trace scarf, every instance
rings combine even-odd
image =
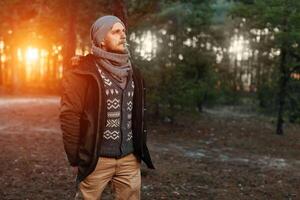
[[[114,16],[108,15],[102,17],[95,21],[91,28],[90,34],[92,43],[91,53],[97,57],[96,62],[107,70],[117,82],[120,87],[124,89],[126,85],[128,76],[132,76],[132,68],[130,60],[130,54],[127,48],[125,53],[114,53],[106,51],[97,46],[101,46],[99,45],[115,23],[119,22],[124,25],[122,21],[118,18]]]

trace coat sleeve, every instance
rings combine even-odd
[[[84,91],[83,84],[84,86],[84,81],[80,76],[75,74],[71,71],[67,71],[64,75],[62,82],[62,94],[60,104],[60,116],[59,114],[60,125],[62,132],[63,142],[67,157],[69,162],[71,166],[78,166],[78,151],[80,139],[80,119],[83,108]]]

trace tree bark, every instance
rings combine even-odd
[[[286,88],[288,80],[288,74],[286,70],[286,61],[287,53],[285,48],[281,48],[280,67],[280,76],[279,85],[278,102],[279,100],[278,109],[277,126],[276,133],[279,135],[283,135],[284,133],[283,128],[284,118],[283,120],[284,109],[286,94]]]
[[[126,4],[124,0],[114,0],[109,2],[111,2],[111,10],[112,14],[116,16],[121,19],[124,24],[126,28],[126,30],[128,30],[127,25],[128,24],[127,19],[128,15],[127,17],[127,8]]]
[[[78,7],[78,2],[76,1],[68,0],[68,5],[67,3],[69,14],[69,18],[68,25],[65,42],[63,49],[63,71],[66,71],[68,68],[70,64],[70,61],[71,57],[75,55],[76,45],[76,19]]]

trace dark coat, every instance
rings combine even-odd
[[[61,100],[60,121],[63,138],[63,142],[66,153],[71,166],[78,166],[78,172],[77,181],[80,182],[94,170],[98,160],[97,151],[101,143],[102,136],[106,121],[107,116],[106,99],[104,85],[96,66],[94,56],[90,54],[82,59],[79,65],[65,72],[62,83],[63,89]],[[145,123],[145,92],[144,81],[139,70],[133,66],[133,79],[135,86],[133,99],[132,122],[134,153],[139,159],[144,161],[148,168],[154,169],[154,167],[146,144],[147,134]]]

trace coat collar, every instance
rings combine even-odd
[[[92,74],[97,75],[98,73],[97,65],[96,64],[95,60],[95,56],[91,54],[89,54],[80,59],[79,65],[74,68],[73,71],[73,72],[83,74]]]
[[[85,56],[80,60],[80,61],[79,65],[75,67],[72,71],[76,73],[85,74],[89,74],[99,76],[98,68],[96,62],[96,58],[94,55],[90,54],[89,54]],[[132,64],[133,75],[132,73],[133,79],[134,79],[138,78],[135,76],[140,76],[140,71],[133,65]]]

